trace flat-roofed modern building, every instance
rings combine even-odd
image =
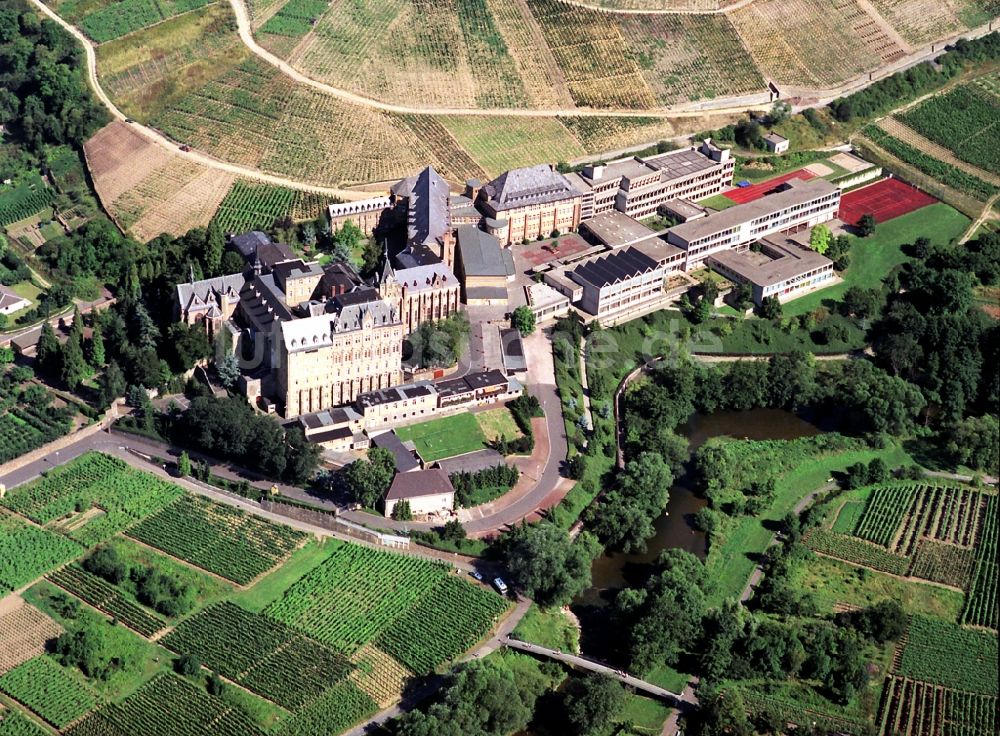
[[[794,179],[782,185],[782,190],[752,202],[738,205],[703,218],[687,222],[669,229],[667,234],[668,242],[686,251],[684,271],[691,271],[701,267],[709,256],[727,250],[744,250],[753,242],[772,234],[800,227],[809,227],[836,218],[842,191],[825,180],[818,178],[806,181]]]
[[[550,165],[542,165],[510,170],[487,184],[478,192],[476,204],[485,217],[486,230],[504,245],[549,236],[553,231],[568,232],[576,229],[581,220],[582,193]]]
[[[832,261],[808,247],[808,230],[794,236],[776,235],[761,239],[759,251],[749,249],[743,252],[723,251],[710,257],[707,262],[713,269],[735,283],[747,283],[751,284],[754,303],[759,306],[766,297],[777,297],[781,302],[793,299],[810,291],[830,285],[835,278]]]
[[[590,242],[603,244],[616,249],[632,245],[657,235],[657,231],[651,229],[642,224],[637,220],[617,210],[609,210],[581,223],[580,228],[580,234]]]
[[[584,288],[579,307],[602,320],[643,311],[649,305],[662,299],[665,270],[658,262],[634,248],[625,248],[593,259],[579,265],[570,272],[570,277]]]
[[[524,287],[527,304],[535,316],[536,323],[540,324],[567,315],[570,309],[570,298],[546,283],[532,282]]]
[[[700,145],[647,157],[632,157],[603,164],[588,166],[578,173],[572,174],[569,178],[583,195],[583,221],[614,209],[640,220],[655,214],[667,200],[680,198],[695,200],[716,194],[731,185],[735,164],[728,149],[722,149],[707,140]]]

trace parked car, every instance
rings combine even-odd
[[[751,182],[748,180],[743,180],[739,182],[738,181],[737,186],[739,188],[746,188],[751,186]]]
[[[502,578],[496,577],[493,581],[493,585],[500,594],[506,596],[508,593],[508,588]]]
[[[190,152],[191,150],[190,146],[189,146],[185,144],[180,146],[180,150],[183,152]]]
[[[472,570],[471,572],[470,570],[470,575],[475,579],[480,582],[483,580],[483,576],[480,572],[476,570]]]

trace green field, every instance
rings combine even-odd
[[[467,413],[462,413],[396,429],[396,433],[402,441],[413,441],[419,454],[425,462],[429,462],[464,454],[483,449],[486,445],[486,438],[474,415]]]
[[[527,613],[518,624],[513,633],[514,637],[525,641],[568,652],[579,652],[579,630],[570,618],[560,609],[543,609],[532,603]]]
[[[946,204],[936,203],[878,225],[873,235],[867,238],[850,237],[852,241],[850,266],[844,274],[842,282],[828,288],[808,294],[783,306],[783,314],[791,316],[805,314],[821,306],[829,306],[838,301],[849,287],[873,288],[879,285],[881,281],[893,268],[910,259],[903,252],[901,246],[913,243],[918,237],[928,237],[935,243],[946,244],[958,237],[967,229],[971,221],[964,215]]]
[[[51,204],[55,196],[55,192],[49,188],[37,173],[32,172],[21,175],[10,185],[0,184],[0,227],[6,226],[33,215]]]

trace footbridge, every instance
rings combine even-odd
[[[502,642],[505,646],[538,656],[545,657],[577,668],[599,673],[609,676],[636,690],[670,702],[675,705],[683,702],[682,696],[633,676],[621,670],[617,670],[602,663],[576,655],[514,639],[508,636]]]

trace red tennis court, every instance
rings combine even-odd
[[[939,201],[929,195],[906,183],[894,178],[887,178],[865,187],[846,193],[842,197],[838,216],[841,221],[849,225],[856,225],[862,216],[867,213],[873,214],[877,223],[881,223]]]
[[[781,184],[793,179],[808,180],[814,178],[816,175],[806,169],[800,169],[745,188],[737,188],[724,193],[725,197],[737,203],[741,204],[754,201],[774,191]]]

